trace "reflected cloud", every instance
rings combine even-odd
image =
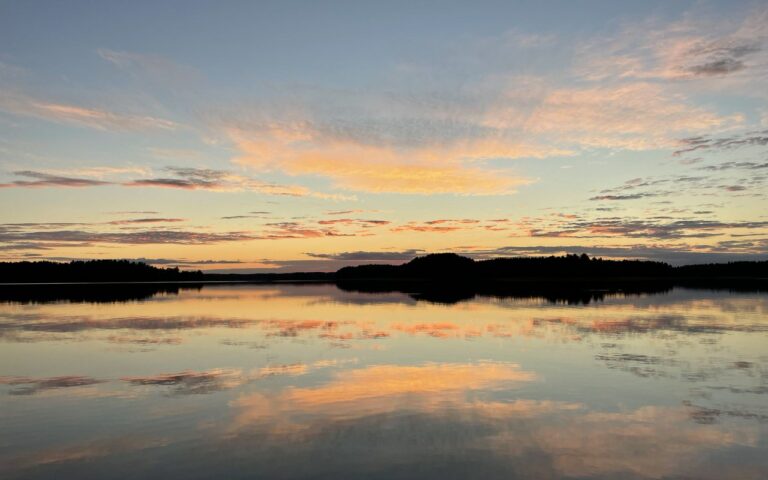
[[[180,330],[221,327],[230,328],[242,328],[259,322],[259,320],[197,316],[151,317],[138,317],[104,318],[62,316],[54,320],[43,314],[39,314],[12,315],[0,315],[0,333],[5,331],[54,332],[62,333],[92,330]]]
[[[709,454],[724,448],[757,446],[759,439],[758,427],[746,424],[721,426],[691,422],[692,408],[648,406],[626,411],[588,411],[584,404],[547,400],[516,399],[512,401],[482,400],[483,396],[496,389],[507,390],[534,379],[534,375],[509,364],[479,363],[475,364],[428,364],[417,366],[380,365],[341,373],[325,385],[308,388],[289,387],[276,395],[254,394],[241,397],[231,404],[239,412],[232,427],[226,432],[225,442],[236,442],[258,432],[261,441],[274,442],[280,452],[298,439],[311,450],[320,449],[332,437],[335,445],[354,445],[379,451],[387,445],[409,445],[408,449],[396,448],[399,461],[411,464],[424,445],[456,444],[493,455],[483,463],[498,468],[502,464],[515,470],[521,469],[535,457],[538,471],[551,471],[550,477],[636,476],[641,479],[692,475],[698,478]],[[393,467],[388,455],[370,455],[366,467],[383,471]],[[422,458],[419,464],[429,471],[433,466]],[[382,431],[374,438],[362,432]],[[449,432],[461,432],[460,441]]]
[[[445,401],[455,402],[468,391],[503,387],[508,388],[536,379],[536,374],[522,370],[515,364],[488,362],[471,364],[424,364],[416,366],[378,365],[342,372],[335,375],[333,380],[319,387],[307,388],[289,388],[274,396],[258,393],[241,397],[232,403],[240,411],[235,421],[236,429],[262,423],[296,423],[302,416],[313,415],[331,416],[338,419],[351,418],[388,412],[414,405]]]
[[[213,369],[205,371],[186,371],[175,373],[167,373],[145,376],[122,377],[121,380],[135,386],[171,386],[170,394],[175,395],[206,394],[218,391],[231,389],[240,386],[248,380],[239,369]]]
[[[7,471],[17,473],[35,467],[73,462],[90,462],[115,455],[124,455],[128,453],[162,447],[172,443],[168,439],[153,437],[127,436],[117,436],[109,438],[102,438],[81,443],[55,447],[28,453],[12,456],[8,455],[0,456],[0,472]]]
[[[274,365],[263,367],[258,370],[258,375],[263,377],[272,376],[297,376],[306,374],[309,370],[308,366],[302,363],[294,363],[296,364],[280,365]]]
[[[546,422],[542,425],[530,425],[527,438],[521,439],[513,430],[500,434],[490,442],[500,454],[524,455],[527,449],[534,449],[546,454],[561,475],[577,477],[634,475],[643,478],[657,478],[692,475],[698,479],[703,472],[698,469],[708,453],[730,446],[756,446],[759,436],[757,429],[749,426],[736,426],[726,429],[690,423],[687,408],[650,406],[627,412],[590,412],[578,415],[559,417],[557,422]]]
[[[64,376],[44,378],[19,377],[9,376],[4,376],[0,378],[0,385],[7,385],[12,386],[8,393],[12,395],[31,395],[51,390],[66,388],[75,388],[93,385],[106,382],[105,381],[85,376]]]

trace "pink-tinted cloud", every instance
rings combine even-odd
[[[200,190],[230,192],[247,191],[252,191],[270,195],[301,197],[305,196],[333,200],[354,200],[354,197],[347,195],[326,193],[313,191],[309,188],[297,185],[284,185],[265,182],[224,170],[202,169],[183,167],[166,167],[166,171],[170,173],[169,177],[142,178],[123,183],[123,185],[130,187],[154,187],[191,190]]]
[[[107,222],[112,225],[126,225],[137,224],[160,223],[172,223],[183,222],[187,219],[179,218],[137,218],[131,219],[118,220]]]
[[[46,101],[34,98],[22,93],[9,91],[0,94],[0,109],[13,114],[33,117],[55,122],[78,125],[100,130],[132,131],[141,130],[173,130],[179,127],[174,121],[148,116],[117,113],[101,109]]]
[[[634,150],[642,150],[664,148],[674,148],[676,142],[675,138],[693,132],[705,131],[737,125],[744,120],[740,115],[722,116],[687,101],[682,95],[669,93],[663,86],[651,83],[637,82],[627,84],[578,88],[562,88],[553,90],[545,95],[541,103],[525,122],[525,129],[533,133],[544,134],[584,147],[612,148]]]

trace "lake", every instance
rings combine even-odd
[[[448,478],[621,479],[761,479],[768,478],[768,294],[678,288],[651,294],[596,293],[565,299],[549,296],[473,297],[439,302],[403,292],[359,292],[319,285],[214,285],[162,288],[110,285],[91,295],[95,287],[77,286],[81,294],[68,300],[55,294],[4,296],[0,308],[0,478],[17,478],[287,478],[444,479]]]

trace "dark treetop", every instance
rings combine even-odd
[[[741,262],[673,267],[663,262],[632,260],[606,260],[599,258],[590,258],[586,254],[565,256],[500,258],[478,261],[455,254],[443,253],[418,257],[403,265],[367,265],[341,268],[336,275],[337,279],[426,279],[444,280],[532,279],[572,279],[587,278],[598,279],[621,278],[720,278],[728,277],[759,278],[768,278],[768,261],[756,262]]]
[[[607,260],[580,255],[537,257],[500,258],[478,261],[452,253],[440,253],[418,257],[402,265],[365,265],[343,268],[334,273],[311,272],[278,274],[206,274],[199,271],[181,271],[177,268],[158,268],[142,263],[125,260],[99,260],[59,263],[46,261],[32,262],[0,263],[0,283],[106,282],[247,281],[266,282],[277,281],[298,282],[305,281],[410,280],[426,280],[437,283],[458,283],[515,280],[537,281],[641,279],[690,280],[725,279],[768,279],[768,261],[756,262],[741,262],[674,267],[662,262],[634,260]]]
[[[203,274],[199,271],[181,271],[177,268],[158,268],[143,263],[124,260],[92,260],[90,261],[74,261],[67,263],[62,263],[45,261],[33,262],[0,262],[0,283],[87,282],[145,282],[152,281],[163,282],[198,281],[203,279]]]

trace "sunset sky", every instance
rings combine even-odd
[[[423,252],[454,252],[479,257],[581,253],[613,258],[649,258],[678,264],[768,257],[768,2],[610,1],[453,2],[39,1],[0,1],[0,261],[126,258],[191,269],[259,271],[332,270],[348,264],[405,261]]]

